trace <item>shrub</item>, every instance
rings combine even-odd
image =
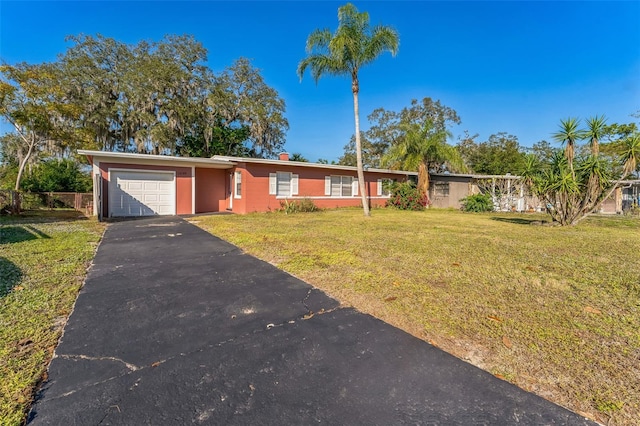
[[[34,192],[90,192],[92,189],[92,179],[90,173],[86,173],[81,170],[79,164],[69,159],[50,159],[36,166],[32,172],[25,174],[21,186],[23,190]]]
[[[311,199],[305,198],[303,199],[289,202],[288,200],[282,201],[280,202],[281,210],[287,214],[291,213],[312,212],[316,212],[321,210],[315,205]]]
[[[488,212],[494,210],[494,206],[492,198],[490,194],[476,194],[465,197],[461,201],[462,205],[461,210],[468,212]]]
[[[640,205],[638,205],[635,201],[632,206],[628,208],[623,211],[624,214],[630,216],[640,216]]]
[[[424,210],[428,203],[428,199],[426,194],[421,194],[420,192],[412,182],[395,183],[391,188],[391,198],[385,203],[386,207],[391,207],[403,210],[413,210],[415,211]]]

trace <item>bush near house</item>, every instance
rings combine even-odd
[[[390,207],[402,210],[408,210],[417,211],[424,210],[428,203],[428,199],[426,194],[422,194],[413,182],[404,182],[400,183],[395,183],[391,188],[391,197],[386,203],[386,207]]]
[[[487,212],[495,210],[491,194],[475,194],[466,197],[460,200],[462,205],[460,210],[467,212]]]
[[[314,204],[313,200],[307,198],[303,198],[305,199],[290,201],[286,200],[280,202],[281,210],[287,214],[291,213],[314,212],[322,210]]]

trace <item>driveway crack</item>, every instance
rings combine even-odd
[[[309,289],[306,295],[302,301],[302,303],[305,308],[308,312],[312,314],[313,313],[307,304],[307,302],[310,297],[312,292],[313,292],[314,288],[313,287]]]
[[[79,359],[93,361],[112,361],[121,363],[127,367],[131,371],[135,371],[141,368],[133,364],[127,362],[119,358],[115,357],[107,357],[109,356],[101,357],[95,357],[83,355],[73,355],[61,354],[55,356],[63,359],[67,359],[72,360]]]
[[[315,313],[308,305],[308,301],[312,294],[316,289],[312,287],[308,291],[306,295],[301,302],[307,312],[301,319],[306,320],[311,318],[316,315],[321,315],[329,313],[342,308],[341,304],[331,309],[326,309],[322,308]],[[287,321],[290,323],[293,321]]]
[[[253,335],[267,331],[273,328],[294,324],[296,319],[291,319],[276,323],[268,323],[265,328],[255,329],[221,341],[204,345],[191,351],[180,353],[152,363],[151,365],[140,366],[127,362],[117,357],[105,356],[96,356],[61,354],[55,356],[63,359],[74,360],[103,361],[109,361],[122,363],[128,370],[111,377],[85,385],[80,388],[69,391],[57,396],[51,396],[50,399],[55,400],[69,396],[89,387],[97,386],[133,373],[155,368],[167,362],[180,357],[185,357],[205,350],[223,346],[232,343],[237,340]],[[313,290],[312,288],[302,302],[308,313],[297,319],[308,320],[316,316],[327,314],[343,308],[341,305],[334,308],[326,310],[324,308],[316,312],[311,311],[306,304],[307,299],[309,298]]]

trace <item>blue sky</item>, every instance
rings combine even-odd
[[[363,130],[369,127],[366,116],[378,107],[398,111],[414,98],[431,97],[458,111],[463,123],[452,128],[453,142],[467,130],[484,142],[491,134],[504,131],[516,135],[525,147],[551,136],[562,117],[604,114],[613,122],[639,121],[629,115],[640,110],[640,1],[579,2],[575,1],[498,2],[472,1],[354,2],[357,8],[370,13],[371,23],[394,26],[400,34],[400,52],[394,59],[387,53],[360,72],[360,110]],[[325,77],[316,85],[308,73],[301,83],[296,74],[297,63],[305,56],[305,39],[315,28],[337,28],[337,8],[345,2],[318,1],[246,2],[203,1],[109,1],[0,1],[0,57],[5,63],[53,61],[67,49],[66,35],[99,33],[128,43],[162,38],[166,34],[191,34],[208,49],[208,66],[218,72],[240,57],[248,57],[285,101],[290,128],[285,147],[289,153],[299,152],[309,159],[338,159],[353,132],[353,106],[348,77]]]

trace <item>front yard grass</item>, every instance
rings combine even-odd
[[[611,425],[636,425],[640,419],[640,220],[621,217],[592,217],[575,227],[555,227],[540,225],[546,216],[507,214],[469,214],[448,210],[409,212],[382,209],[374,210],[372,218],[364,218],[358,209],[287,215],[279,213],[198,217],[191,219],[195,224],[327,292],[342,303],[376,316],[498,376],[579,413]]]
[[[105,226],[95,220],[81,217],[79,212],[71,210],[29,212],[17,217],[0,217],[0,425],[19,425],[23,423],[26,412],[31,402],[34,388],[42,378],[84,279],[87,267],[92,258]]]

